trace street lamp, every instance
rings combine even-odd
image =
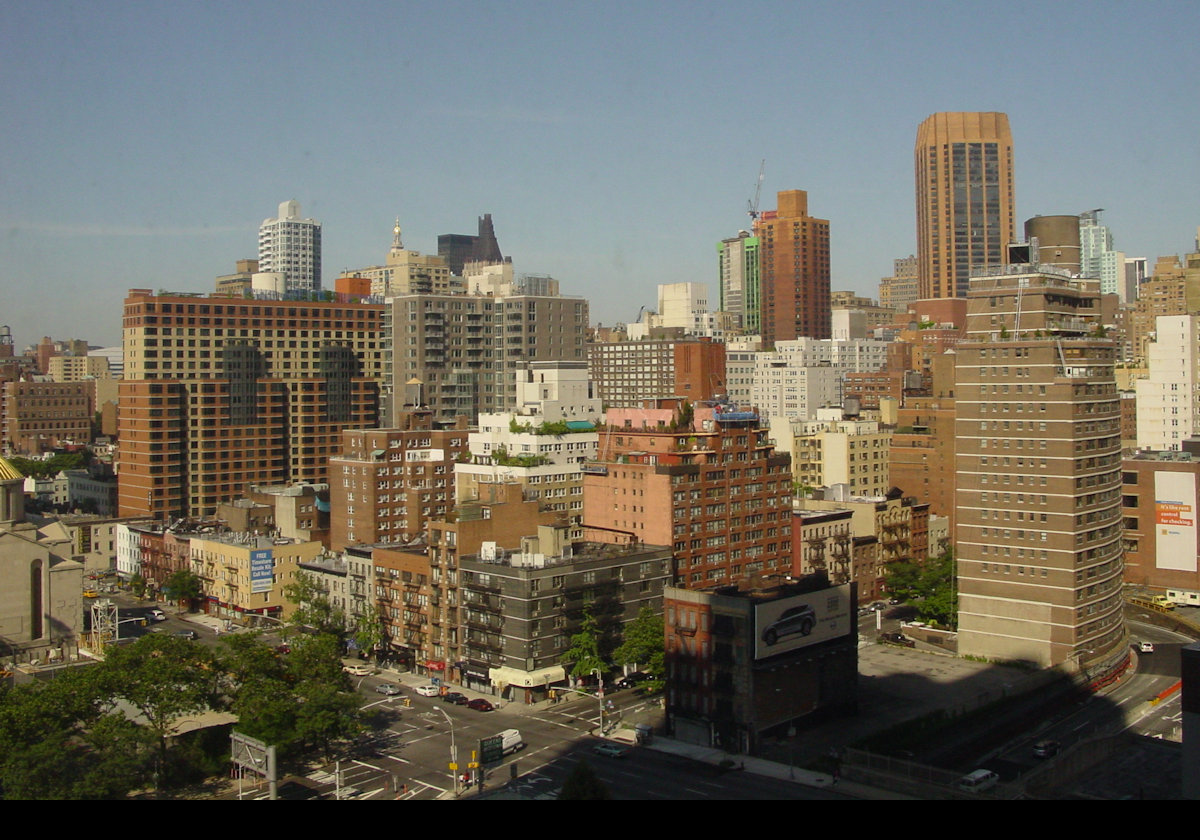
[[[453,722],[449,715],[440,706],[433,706],[446,720],[450,727],[451,740],[450,755],[450,766],[453,772],[454,786],[455,797],[460,796],[459,781],[460,778],[458,769],[457,752]]]

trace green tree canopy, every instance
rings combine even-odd
[[[580,631],[571,637],[569,647],[562,655],[563,662],[571,665],[570,674],[575,677],[589,676],[594,670],[605,671],[609,668],[600,653],[597,623],[589,606],[585,611]]]
[[[885,570],[885,586],[888,592],[901,601],[916,608],[920,619],[953,628],[957,623],[957,594],[954,557],[952,549],[948,549],[940,555],[928,558],[922,562],[908,561],[888,563]]]
[[[613,651],[613,660],[615,664],[628,665],[638,665],[656,676],[661,676],[663,672],[664,656],[664,629],[662,617],[649,606],[643,606],[637,618],[627,624],[624,631],[623,642]]]
[[[163,590],[165,597],[173,601],[192,601],[200,598],[203,594],[202,581],[198,576],[188,569],[179,569],[171,574],[164,583]]]
[[[311,628],[319,633],[330,634],[340,637],[346,628],[346,620],[343,611],[332,604],[327,595],[313,576],[298,571],[293,582],[284,587],[284,596],[296,606],[291,617],[291,623],[295,626]]]

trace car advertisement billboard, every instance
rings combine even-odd
[[[754,659],[762,659],[848,635],[853,628],[854,610],[850,583],[804,594],[756,604],[755,611],[755,638]]]

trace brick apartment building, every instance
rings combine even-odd
[[[601,436],[599,457],[584,467],[584,525],[632,535],[643,543],[672,546],[675,560],[675,585],[688,587],[724,583],[757,574],[788,573],[791,567],[791,485],[790,458],[777,453],[758,414],[718,404],[687,405],[663,401],[658,408],[610,410]]]
[[[404,544],[425,533],[429,520],[446,516],[455,503],[454,463],[466,455],[468,442],[466,418],[461,416],[452,428],[434,428],[432,411],[408,408],[399,413],[397,428],[344,430],[340,453],[330,458],[331,547],[335,552],[354,544]]]
[[[1091,673],[1108,673],[1128,662],[1127,634],[1123,618],[1120,412],[1114,376],[1115,344],[1097,335],[1100,311],[1099,280],[1072,279],[1064,270],[1019,266],[971,279],[966,339],[956,347],[956,495],[955,529],[959,590],[959,653],[1007,660],[1020,659],[1048,666],[1070,663]]]
[[[377,426],[384,349],[380,305],[152,294],[150,290],[134,289],[126,299],[124,319],[125,378],[121,381],[119,418],[121,449],[119,503],[121,516],[174,517],[212,515],[220,502],[240,496],[246,486],[327,482],[327,459],[339,451],[342,429]]]

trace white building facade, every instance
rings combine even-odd
[[[282,273],[286,292],[316,292],[321,290],[321,224],[315,220],[300,218],[300,202],[291,199],[280,204],[277,218],[264,220],[259,229],[259,273]]]

